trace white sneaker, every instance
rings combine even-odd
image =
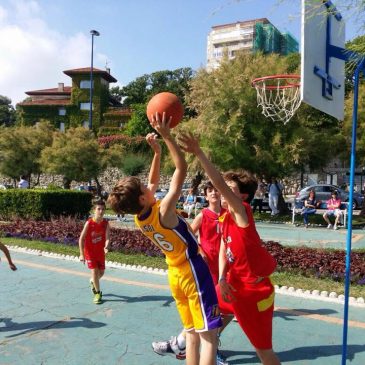
[[[334,225],[333,229],[336,230],[338,229],[338,226],[336,225]]]
[[[328,224],[327,229],[331,229],[332,228],[332,224]]]
[[[180,348],[178,344],[177,338],[178,337],[174,336],[168,341],[166,341],[152,342],[152,347],[154,352],[162,356],[169,355],[173,356],[177,359],[181,360],[185,360],[186,356],[186,348]]]

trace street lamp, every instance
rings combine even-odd
[[[90,33],[92,38],[91,51],[91,60],[90,79],[90,103],[89,122],[89,130],[92,130],[92,111],[93,103],[92,105],[93,93],[93,50],[94,40],[94,36],[100,36],[100,34],[99,32],[95,30],[91,30]]]

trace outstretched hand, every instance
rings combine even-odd
[[[155,115],[152,115],[150,124],[161,136],[163,138],[170,136],[170,125],[172,118],[171,116],[167,121],[166,113],[164,112],[163,112],[161,121],[159,115],[156,111]]]
[[[236,290],[232,285],[228,283],[224,280],[220,280],[222,281],[219,281],[220,292],[222,297],[224,301],[230,303],[236,300],[234,293]]]
[[[151,146],[152,150],[156,153],[160,153],[161,151],[161,147],[157,139],[158,137],[159,136],[155,133],[150,133],[146,135],[146,139],[147,143]]]
[[[199,138],[190,133],[181,133],[178,138],[179,144],[182,150],[186,152],[191,153],[195,155],[199,153],[199,151],[201,151],[199,143]]]

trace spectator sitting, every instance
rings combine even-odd
[[[24,175],[23,174],[20,178],[20,180],[18,184],[18,188],[25,189],[29,188],[29,182],[26,180],[26,176]]]
[[[196,201],[197,201],[197,197],[194,193],[193,189],[189,189],[189,192],[187,196],[183,205],[183,207],[184,211],[188,213],[188,218],[191,218],[191,214],[195,207]]]
[[[324,220],[326,221],[328,225],[327,228],[330,229],[332,228],[332,225],[328,217],[331,216],[335,216],[335,223],[333,227],[334,231],[338,229],[338,221],[343,218],[342,217],[342,213],[340,209],[341,204],[341,200],[338,196],[338,195],[337,191],[333,191],[331,195],[331,200],[330,198],[327,202],[327,209],[325,213],[323,215]]]
[[[321,202],[316,200],[315,194],[315,190],[310,190],[309,195],[309,197],[305,200],[303,209],[302,210],[301,214],[303,217],[305,228],[307,228],[309,223],[308,222],[308,215],[310,215],[315,214],[316,210],[319,206]]]

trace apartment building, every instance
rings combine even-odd
[[[299,51],[299,42],[288,32],[282,33],[266,18],[261,18],[245,21],[240,21],[228,24],[213,26],[208,36],[207,43],[207,64],[206,69],[211,70],[216,69],[225,55],[230,59],[234,58],[237,52],[256,52],[260,51],[264,53],[278,53],[284,55]]]

